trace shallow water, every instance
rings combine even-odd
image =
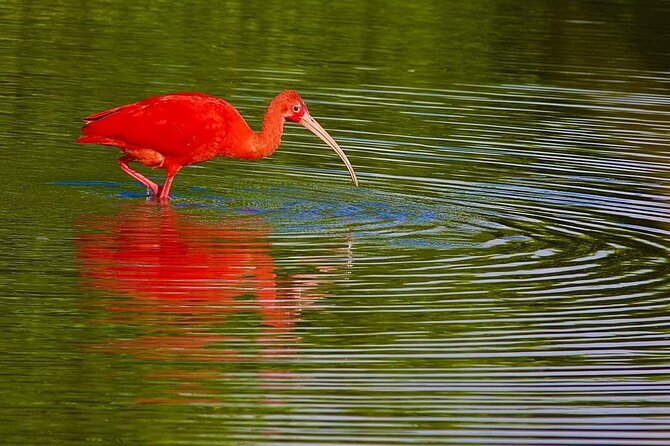
[[[357,444],[664,445],[670,443],[670,282],[668,196],[670,113],[670,2],[627,1],[536,2],[531,6],[504,1],[325,4],[315,1],[267,6],[228,2],[192,6],[160,1],[141,6],[66,2],[47,7],[12,1],[0,5],[0,151],[1,191],[0,322],[4,335],[0,340],[0,437],[9,444],[76,444],[90,442],[144,444]],[[248,162],[219,159],[183,170],[176,179],[170,207],[147,202],[142,189],[118,169],[113,148],[75,145],[83,115],[169,91],[200,90],[229,99],[257,129],[267,101],[284,87],[300,91],[314,115],[342,146],[356,168],[362,187],[354,189],[339,158],[309,132],[288,123],[280,150],[267,161]]]

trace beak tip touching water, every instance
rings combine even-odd
[[[305,127],[317,136],[336,152],[345,165],[349,172],[354,186],[357,187],[359,186],[358,180],[354,170],[345,153],[344,152],[335,141],[316,120],[307,113],[305,113],[298,123]]]

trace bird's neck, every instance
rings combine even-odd
[[[277,149],[281,142],[281,138],[283,130],[284,119],[277,103],[273,100],[266,110],[260,132],[256,133],[255,144],[255,149],[259,156],[264,157],[271,155]]]

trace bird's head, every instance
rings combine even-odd
[[[335,141],[309,113],[305,103],[298,93],[292,90],[285,90],[275,97],[273,102],[277,101],[284,119],[301,125],[309,130],[317,136],[336,152],[348,169],[354,185],[358,187],[358,180],[351,164],[343,151]]]
[[[308,112],[307,108],[303,100],[298,93],[292,90],[285,90],[280,95],[282,99],[281,103],[284,119],[296,123],[300,123],[301,120]]]

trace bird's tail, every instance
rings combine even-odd
[[[127,107],[127,105],[123,105],[110,109],[106,110],[87,116],[83,119],[86,125],[87,124],[91,122],[99,120],[107,116],[117,112],[126,107]]]
[[[97,143],[96,138],[97,140],[97,138],[93,136],[83,135],[76,139],[75,142],[78,143],[82,144],[83,143]]]
[[[76,140],[77,143],[85,143],[109,145],[118,145],[110,138],[95,134],[95,123],[102,120],[102,119],[122,110],[129,105],[123,105],[121,106],[106,110],[87,116],[83,119],[84,123],[82,130],[83,135]]]
[[[75,140],[76,143],[85,144],[97,144],[114,146],[118,146],[118,141],[114,140],[114,139],[102,136],[92,135],[83,135]]]

